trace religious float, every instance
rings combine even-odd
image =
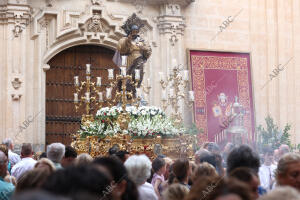
[[[102,84],[103,77],[96,77],[96,82],[92,82],[91,69],[91,64],[86,64],[86,81],[80,81],[78,76],[73,77],[76,90],[74,94],[74,100],[76,111],[81,107],[85,105],[85,112],[82,116],[81,128],[74,137],[71,145],[80,153],[85,152],[93,156],[106,155],[109,149],[113,147],[119,150],[126,150],[133,154],[146,154],[153,159],[156,155],[163,154],[174,158],[183,157],[187,157],[191,159],[193,154],[197,147],[197,140],[196,135],[186,134],[187,130],[182,124],[181,114],[179,111],[179,103],[182,99],[190,108],[193,104],[194,96],[193,91],[185,92],[189,82],[187,70],[183,70],[180,65],[173,64],[172,72],[165,80],[160,72],[160,82],[163,91],[162,96],[162,109],[157,107],[143,106],[143,93],[149,93],[151,87],[149,82],[146,87],[143,83],[143,66],[151,54],[151,47],[138,35],[139,31],[143,26],[142,20],[133,14],[125,23],[122,27],[127,36],[120,40],[114,59],[115,64],[120,68],[120,72],[116,72],[112,69],[108,68],[108,84]],[[164,111],[168,106],[172,107],[173,112],[169,118]],[[95,118],[91,113],[91,106],[96,106],[98,110]],[[169,95],[166,94],[166,89],[169,89]]]

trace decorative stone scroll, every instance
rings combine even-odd
[[[169,40],[171,45],[174,46],[179,39],[179,37],[184,35],[185,25],[184,17],[181,14],[181,10],[180,5],[176,4],[165,4],[167,5],[163,5],[163,9],[160,9],[163,11],[157,19],[157,25],[159,29],[160,34],[169,35]]]

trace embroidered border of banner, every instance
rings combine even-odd
[[[192,81],[193,89],[195,93],[194,112],[194,120],[198,128],[202,128],[205,134],[200,134],[199,139],[201,141],[213,141],[214,133],[208,133],[207,105],[206,98],[206,93],[207,89],[205,83],[205,69],[224,70],[232,70],[232,72],[237,73],[237,82],[239,102],[249,112],[244,118],[244,126],[248,132],[248,140],[253,140],[254,138],[255,125],[254,120],[254,109],[252,91],[251,71],[250,66],[250,55],[247,53],[237,53],[215,52],[211,51],[189,50]]]

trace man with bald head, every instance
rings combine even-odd
[[[8,159],[5,154],[1,151],[0,152],[0,199],[2,200],[10,199],[14,191],[14,186],[10,183],[4,181],[4,178],[7,174],[7,165]]]

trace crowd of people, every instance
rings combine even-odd
[[[222,152],[216,143],[206,143],[195,153],[193,161],[183,158],[173,159],[160,154],[151,161],[146,155],[131,155],[130,152],[120,150],[116,147],[112,147],[106,154],[100,157],[92,158],[88,153],[82,153],[78,155],[74,148],[58,143],[53,143],[47,146],[47,152],[33,152],[31,143],[23,143],[20,155],[13,152],[13,140],[5,139],[0,147],[0,199],[29,200],[69,200],[81,200],[85,199],[98,200],[221,200],[300,200],[300,154],[290,152],[288,145],[281,145],[279,149],[274,151],[267,147],[261,155],[247,145],[234,145],[230,143],[226,144]]]

